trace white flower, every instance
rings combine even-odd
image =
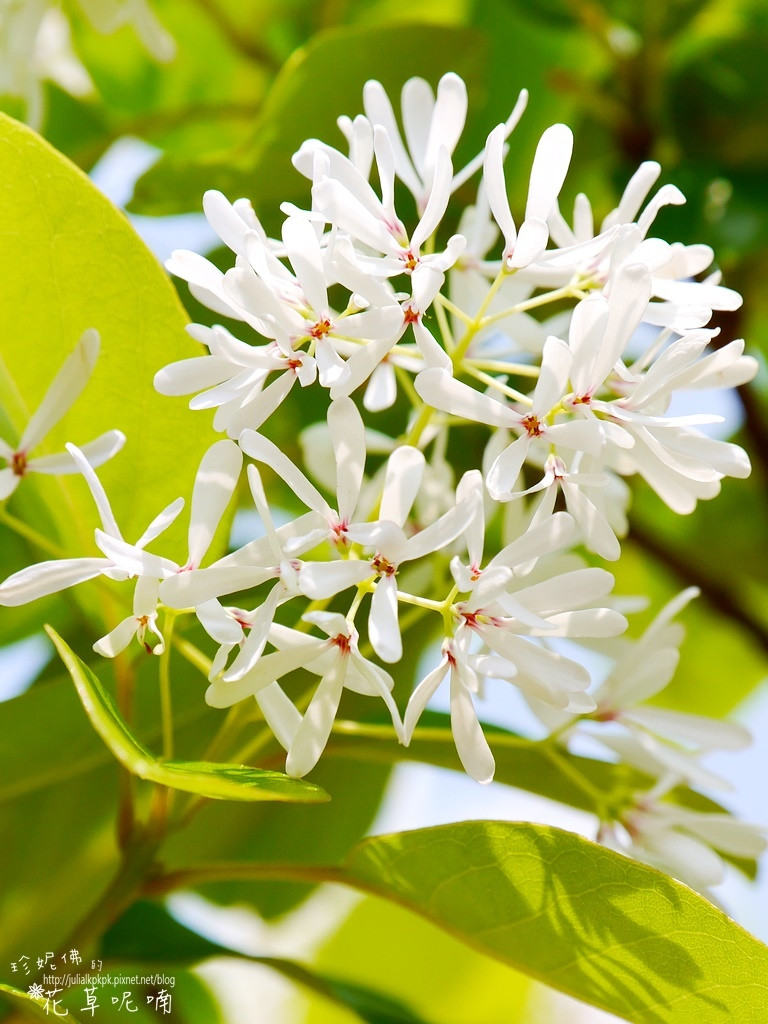
[[[602,429],[597,422],[572,417],[564,422],[553,422],[565,394],[573,355],[565,343],[554,337],[549,337],[545,343],[540,374],[532,397],[530,410],[523,413],[516,412],[505,403],[474,389],[452,377],[449,372],[438,368],[426,369],[416,378],[415,387],[421,398],[430,405],[453,415],[499,427],[517,429],[521,435],[500,453],[491,466],[486,483],[490,494],[495,500],[509,500],[521,469],[528,456],[531,446],[538,443],[600,455],[603,443]]]
[[[573,134],[565,124],[555,124],[544,132],[538,144],[532,167],[525,216],[518,232],[510,210],[503,170],[505,126],[500,124],[488,135],[484,165],[484,182],[490,207],[504,237],[503,262],[508,269],[515,270],[527,266],[539,258],[546,248],[549,238],[548,219],[554,207],[569,167],[573,144]]]
[[[388,459],[378,518],[375,522],[349,525],[348,536],[373,554],[370,565],[372,572],[379,577],[372,597],[368,623],[369,638],[374,651],[386,662],[397,662],[402,656],[402,641],[398,621],[398,596],[397,575],[403,564],[423,557],[446,547],[465,531],[481,507],[481,494],[465,489],[456,505],[430,525],[409,537],[404,529],[421,484],[425,466],[424,456],[418,449],[402,445]]]
[[[0,586],[0,605],[17,606],[60,591],[100,575],[122,582],[133,575],[138,553],[133,559],[130,567],[126,568],[121,557],[119,563],[105,551],[106,557],[86,557],[46,561],[24,568],[5,580]],[[68,443],[67,451],[86,481],[96,504],[103,530],[96,530],[98,540],[110,542],[138,552],[153,540],[174,521],[183,507],[183,499],[179,498],[164,509],[151,523],[133,546],[125,544],[104,489],[89,462],[77,447]],[[147,556],[148,559],[157,559],[158,577],[162,574],[162,561],[155,556]]]
[[[371,273],[379,277],[394,277],[402,274],[413,275],[419,270],[428,267],[442,273],[454,263],[464,248],[465,240],[459,234],[451,237],[442,251],[430,253],[422,250],[441,222],[451,195],[452,168],[449,155],[444,149],[440,149],[435,174],[431,182],[429,198],[418,223],[410,235],[394,210],[394,164],[390,141],[383,129],[374,129],[374,142],[382,190],[381,199],[350,161],[337,151],[315,140],[306,141],[294,157],[295,167],[314,181],[312,190],[313,206],[336,228],[379,255],[357,255],[358,262]]]
[[[83,335],[54,378],[37,410],[30,419],[15,447],[0,438],[0,456],[9,464],[0,470],[0,500],[9,497],[27,474],[35,472],[52,475],[78,473],[78,467],[69,454],[39,456],[30,458],[29,453],[39,445],[50,431],[66,414],[80,396],[90,379],[100,348],[99,334],[90,328]],[[92,466],[99,466],[118,453],[125,443],[125,436],[120,430],[110,430],[80,449]]]
[[[135,633],[143,644],[146,628],[160,635],[155,624],[160,582],[174,575],[194,571],[205,557],[237,483],[242,465],[242,452],[232,441],[224,440],[213,444],[203,456],[194,483],[188,532],[188,558],[183,567],[168,559],[144,551],[147,538],[132,546],[112,532],[96,531],[98,546],[128,575],[138,577],[135,590],[133,615],[124,620],[93,647],[96,652],[111,658],[125,649]],[[202,625],[210,635],[221,643],[232,642],[242,630],[215,600],[195,605],[195,611]],[[173,520],[169,517],[150,539],[155,539]],[[183,499],[179,499],[175,506],[174,519],[183,506]],[[160,654],[164,648],[162,642],[154,647],[153,653]]]
[[[267,690],[271,699],[267,706],[267,712],[278,710],[277,721],[287,727],[276,731],[277,738],[287,747],[286,772],[298,778],[310,771],[317,762],[327,742],[344,688],[360,693],[382,697],[388,707],[398,736],[403,735],[400,717],[391,694],[393,679],[384,671],[359,653],[357,630],[338,613],[313,612],[304,617],[328,635],[325,641],[294,630],[273,630],[269,640],[281,645],[275,652],[263,656],[247,674],[237,681],[215,680],[206,692],[206,701],[213,707],[226,707],[251,695],[261,698]],[[285,708],[276,709],[274,705],[282,700],[273,688],[278,679],[299,668],[303,668],[322,677],[305,713],[299,724],[287,717]]]
[[[157,516],[133,545],[124,540],[103,487],[82,452],[73,445],[67,445],[68,452],[88,484],[104,527],[95,531],[96,544],[106,557],[64,559],[40,563],[19,571],[0,585],[0,605],[20,605],[100,575],[122,581],[137,576],[132,613],[93,646],[103,656],[112,657],[121,652],[136,634],[143,644],[147,630],[160,637],[156,624],[159,582],[163,579],[193,570],[205,556],[236,484],[242,461],[241,450],[232,441],[219,441],[204,454],[195,479],[188,534],[189,558],[183,567],[169,559],[147,552],[145,548],[172,524],[184,506],[183,498],[176,499]],[[241,629],[216,601],[200,602],[195,609],[201,622],[212,637],[222,643],[236,641]],[[163,653],[161,642],[154,647],[154,653]]]
[[[393,154],[395,172],[414,196],[420,213],[427,206],[441,148],[451,157],[464,127],[467,110],[467,95],[465,83],[455,73],[447,73],[439,80],[436,98],[429,84],[422,78],[411,78],[402,86],[401,109],[406,141],[401,136],[390,101],[382,85],[375,80],[367,81],[363,92],[364,110],[372,126],[379,126],[386,132]],[[527,102],[528,94],[524,89],[504,127],[504,139],[512,132],[523,113]],[[482,152],[453,177],[451,193],[461,186],[482,164]]]
[[[724,862],[719,854],[752,859],[759,857],[766,848],[765,828],[736,820],[726,813],[713,813],[697,811],[665,802],[661,798],[673,783],[669,780],[654,789],[651,793],[639,796],[634,807],[621,816],[621,829],[615,826],[601,829],[600,840],[618,851],[632,855],[673,875],[711,899],[708,889],[724,880]]]
[[[626,640],[610,673],[594,694],[598,707],[581,725],[589,728],[590,735],[619,755],[623,760],[652,775],[663,777],[670,773],[691,785],[730,788],[723,780],[700,765],[701,757],[713,750],[740,750],[751,743],[750,733],[740,724],[645,704],[672,680],[679,659],[679,646],[684,636],[684,628],[672,619],[700,592],[695,588],[688,588],[667,603],[637,641]],[[626,731],[623,736],[603,727],[598,731],[591,727],[592,722],[620,724]]]
[[[450,702],[451,728],[458,755],[465,770],[476,781],[483,784],[492,781],[495,769],[495,761],[481,727],[474,706],[472,695],[478,693],[480,686],[478,675],[472,666],[469,652],[470,634],[466,631],[454,638],[444,641],[441,662],[423,678],[414,690],[406,710],[403,727],[405,746],[410,744],[418,721],[427,704],[445,678],[446,674],[450,673]]]

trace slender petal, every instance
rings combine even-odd
[[[18,450],[25,452],[35,447],[63,417],[72,406],[83,391],[92,373],[100,349],[100,340],[98,332],[90,328],[82,336],[73,352],[67,358],[52,382],[36,411],[30,419],[19,441]]]
[[[0,586],[0,606],[14,607],[60,591],[95,577],[115,566],[111,559],[101,558],[75,558],[42,562],[23,569],[7,578]]]
[[[391,663],[399,661],[402,656],[402,641],[398,621],[397,585],[395,576],[388,576],[379,580],[372,598],[368,623],[370,641],[373,648],[382,660]]]
[[[366,457],[364,427],[361,416],[353,402],[346,397],[333,401],[328,411],[327,417],[336,464],[338,513],[341,522],[348,522],[352,519],[361,491]]]
[[[286,773],[295,777],[302,777],[314,767],[326,745],[341,698],[347,666],[348,655],[336,657],[327,673],[322,679],[315,692],[289,749],[286,761]]]
[[[221,440],[212,445],[203,456],[195,479],[191,505],[189,532],[189,566],[195,567],[199,566],[209,547],[222,516],[231,498],[238,481],[242,465],[242,451],[233,441]]]
[[[393,522],[402,528],[408,516],[420,488],[425,466],[425,458],[420,450],[405,444],[394,451],[387,462],[385,481],[380,506],[379,516],[381,520]]]

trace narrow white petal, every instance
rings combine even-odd
[[[283,748],[288,750],[293,742],[301,722],[301,714],[284,692],[278,683],[274,682],[263,688],[253,695],[259,706],[266,722]]]
[[[226,682],[220,678],[213,681],[206,691],[205,700],[210,706],[222,708],[230,706],[248,696],[254,695],[285,675],[298,669],[303,668],[329,648],[327,642],[303,635],[304,643],[273,652],[260,658],[255,667],[241,680]]]
[[[549,238],[549,230],[545,221],[537,218],[527,218],[521,225],[517,238],[511,253],[508,257],[508,265],[513,268],[520,269],[528,266],[539,258],[545,251]]]
[[[353,402],[348,398],[342,398],[333,402],[328,410],[327,417],[336,464],[338,513],[342,522],[349,522],[353,516],[360,494],[363,478],[366,456],[364,426],[361,416]]]
[[[277,574],[275,567],[244,566],[233,565],[225,566],[216,565],[207,568],[178,573],[164,580],[160,586],[160,599],[171,608],[184,608],[195,607],[213,599],[255,587],[269,579],[275,578]]]
[[[207,552],[220,521],[236,487],[242,466],[242,450],[231,440],[222,440],[213,444],[204,454],[195,478],[192,498],[188,537],[189,547],[189,563],[191,567],[198,567]]]
[[[645,161],[633,174],[624,191],[618,207],[603,221],[602,230],[606,230],[615,224],[627,223],[634,220],[642,204],[661,173],[661,165],[654,161]]]
[[[443,548],[454,541],[469,525],[478,514],[481,503],[477,496],[473,494],[441,516],[438,520],[421,530],[408,540],[399,561],[413,560]]]
[[[707,842],[718,850],[737,856],[752,858],[758,858],[766,849],[765,827],[736,820],[725,815],[713,814],[696,815],[692,814],[684,818],[682,823],[686,829]]]
[[[401,90],[401,106],[403,126],[408,149],[414,166],[423,182],[429,177],[425,172],[425,159],[427,152],[431,125],[435,109],[435,97],[431,87],[427,81],[419,77],[413,77],[406,81]]]
[[[553,407],[557,406],[564,395],[574,356],[567,344],[557,337],[548,336],[544,344],[540,374],[533,395],[533,412],[541,418],[547,415]]]
[[[288,218],[283,222],[282,235],[288,256],[312,311],[318,318],[327,314],[328,302],[322,255],[316,233],[311,223],[305,217],[293,216]]]
[[[382,362],[392,349],[393,343],[391,338],[384,338],[364,345],[359,348],[347,359],[343,371],[330,389],[330,394],[332,401],[348,396],[352,393],[366,380],[382,366]],[[388,371],[394,376],[391,366]]]
[[[573,136],[569,127],[563,124],[556,124],[549,127],[542,135],[536,150],[531,173],[525,219],[534,218],[545,222],[550,214],[564,182],[570,162],[573,146]]]
[[[467,90],[464,82],[456,73],[450,72],[442,76],[438,84],[437,94],[432,113],[421,172],[424,179],[428,180],[439,156],[441,146],[449,154],[453,153],[465,123],[468,103]]]
[[[372,124],[384,127],[390,139],[396,164],[397,174],[418,201],[421,197],[423,187],[404,146],[390,101],[382,85],[374,80],[369,80],[365,85],[363,91],[363,104],[366,115]]]
[[[475,781],[484,784],[492,781],[495,769],[494,758],[479,723],[470,692],[461,678],[457,667],[451,670],[450,694],[451,726],[458,755],[465,770]]]
[[[133,613],[136,618],[149,617],[154,616],[157,611],[159,580],[148,576],[137,578],[134,590],[133,603]]]
[[[326,179],[314,184],[312,191],[313,200],[333,224],[359,241],[369,246],[374,250],[383,254],[396,252],[392,234],[385,224],[383,209],[380,219],[342,186],[339,182]]]
[[[444,678],[448,669],[448,658],[444,655],[441,662],[424,677],[414,690],[409,700],[404,718],[404,742],[406,746],[410,743],[419,720],[429,701],[437,690]]]
[[[214,190],[209,190],[204,193],[202,203],[204,213],[209,223],[224,244],[238,255],[245,256],[245,236],[252,228],[243,218],[221,192]]]
[[[655,732],[668,735],[680,740],[691,742],[708,749],[740,750],[750,746],[752,739],[749,731],[738,723],[724,721],[687,713],[658,708],[643,707],[632,709],[631,718]]]
[[[185,503],[183,498],[179,497],[172,502],[153,519],[136,543],[136,547],[141,548],[145,547],[170,526],[175,520],[183,509]]]
[[[111,430],[102,435],[97,439],[82,446],[80,450],[91,466],[99,466],[110,459],[113,455],[120,451],[126,440],[125,436],[121,431]],[[76,473],[80,472],[80,468],[69,454],[65,453],[42,456],[28,460],[28,470],[45,474],[55,475]]]
[[[739,309],[743,301],[742,296],[736,291],[720,286],[697,282],[677,281],[669,280],[659,277],[653,277],[654,294],[660,298],[669,300],[678,304],[686,304],[696,306],[703,305],[713,310],[721,310],[732,311]]]
[[[397,396],[397,378],[391,362],[378,362],[370,377],[369,383],[364,395],[363,402],[364,408],[371,412],[377,412],[389,408],[395,403]],[[355,389],[350,386],[350,392]]]
[[[250,631],[240,652],[223,677],[225,681],[233,681],[241,678],[254,667],[261,656],[265,647],[279,601],[282,587],[275,586],[261,605],[253,618]]]
[[[476,514],[472,517],[465,530],[467,549],[471,566],[477,568],[481,566],[483,555],[485,528],[484,511],[482,501],[485,491],[482,475],[479,470],[468,470],[462,477],[456,489],[456,500],[460,503],[474,495],[478,500],[478,508]]]
[[[402,656],[402,641],[399,628],[398,617],[397,586],[395,575],[379,579],[372,597],[368,624],[370,641],[374,650],[384,662],[393,663],[399,661]]]
[[[637,224],[643,236],[647,233],[659,212],[665,205],[683,205],[686,201],[685,196],[675,185],[667,184],[662,186],[656,194],[647,205],[637,220]]]
[[[138,630],[138,623],[136,617],[132,615],[124,619],[111,631],[93,645],[93,650],[102,657],[113,658],[126,649]]]
[[[286,773],[295,777],[302,777],[315,766],[326,745],[336,714],[341,697],[346,669],[346,658],[337,656],[328,672],[322,679],[315,692],[289,749],[286,761]]]
[[[92,328],[84,332],[73,352],[68,356],[49,387],[36,411],[30,419],[19,441],[18,450],[25,452],[35,447],[62,418],[80,396],[90,378],[99,353],[100,341],[98,332]]]
[[[154,387],[161,394],[167,396],[181,396],[202,391],[228,380],[239,371],[240,367],[225,359],[209,355],[205,355],[177,361],[166,366],[156,373],[154,379]]]
[[[675,831],[666,831],[655,833],[641,833],[641,844],[651,853],[667,864],[673,873],[689,879],[698,885],[707,887],[720,883],[724,877],[724,866],[719,856],[709,847],[698,840]]]
[[[620,557],[621,549],[619,541],[605,516],[580,488],[577,484],[563,480],[562,485],[568,511],[574,518],[582,532],[587,547],[605,559],[615,561]]]
[[[12,607],[24,604],[41,597],[49,595],[95,577],[104,571],[113,567],[112,560],[101,558],[77,558],[41,562],[23,569],[8,577],[0,586],[0,606]]]
[[[145,575],[161,579],[175,574],[178,570],[178,566],[170,560],[147,552],[135,545],[129,544],[98,529],[95,532],[96,544],[110,560],[131,575]]]
[[[303,594],[313,600],[323,600],[354,586],[373,575],[372,571],[367,561],[357,560],[344,561],[310,562],[303,563],[299,575],[299,588]]]
[[[566,546],[571,541],[574,531],[574,521],[568,513],[557,512],[540,524],[530,526],[524,534],[503,548],[490,562],[488,568],[498,566],[518,567],[545,554],[553,553]]]
[[[425,466],[425,459],[421,450],[405,445],[396,449],[388,459],[379,513],[380,519],[392,522],[402,527],[408,516],[420,488]]]
[[[504,449],[491,465],[486,481],[486,485],[491,496],[498,501],[503,501],[511,495],[529,451],[531,439],[528,434],[523,434]]]
[[[423,400],[434,408],[463,418],[493,426],[507,427],[520,425],[520,416],[509,409],[502,403],[455,379],[445,370],[436,367],[425,370],[416,377],[414,384],[416,391]]]
[[[509,206],[503,169],[504,147],[506,136],[505,125],[498,125],[488,136],[485,152],[484,165],[484,182],[489,205],[494,218],[501,231],[505,241],[505,253],[512,250],[517,237],[516,227]]]
[[[21,481],[22,477],[15,473],[13,469],[9,467],[5,467],[0,470],[0,501],[9,497],[15,490]]]
[[[395,188],[395,165],[394,154],[390,140],[385,130],[380,126],[374,126],[374,149],[381,193],[381,201],[383,209],[392,215],[393,222],[396,218],[394,196]]]
[[[88,485],[96,505],[104,531],[117,538],[122,537],[104,488],[89,461],[75,445],[68,443],[65,446]]]
[[[309,508],[325,516],[330,516],[331,511],[327,503],[317,490],[297,467],[273,442],[252,430],[247,429],[240,436],[240,446],[245,453],[257,461],[269,466],[293,491],[296,496]]]
[[[573,609],[603,598],[612,590],[615,582],[612,573],[594,566],[570,571],[520,589],[514,593],[528,608],[543,615],[552,614]]]
[[[446,372],[450,371],[452,366],[450,358],[447,353],[436,340],[421,318],[413,324],[414,336],[420,352],[427,367],[439,368]]]
[[[195,612],[199,621],[209,636],[220,644],[230,648],[243,640],[244,635],[242,626],[225,610],[217,599],[212,599],[199,603],[195,608]]]
[[[411,246],[417,251],[432,235],[437,229],[442,219],[450,199],[453,171],[449,153],[442,147],[437,154],[437,160],[426,207],[420,220],[411,237]]]

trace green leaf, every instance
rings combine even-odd
[[[68,440],[82,445],[108,429],[119,428],[128,436],[125,448],[99,471],[124,535],[133,541],[160,510],[179,495],[188,493],[201,456],[211,442],[208,418],[192,415],[183,402],[165,399],[153,390],[153,374],[167,363],[198,352],[184,331],[186,316],[165,273],[126,220],[78,169],[27,128],[0,114],[0,190],[4,211],[0,248],[0,310],[8,326],[0,338],[0,402],[14,442],[58,370],[86,328],[96,328],[102,336],[101,352],[88,388],[35,453],[60,452]],[[29,474],[10,500],[14,514],[46,536],[64,556],[97,554],[92,533],[99,522],[89,490],[80,476],[56,477]],[[93,583],[72,590],[75,602],[86,602],[91,620],[114,626],[122,616],[105,582],[97,601]],[[179,561],[187,555],[182,523],[178,521],[164,538],[165,553]]]
[[[481,723],[497,761],[494,781],[533,793],[599,816],[605,803],[618,804],[628,799],[632,794],[649,790],[657,780],[625,763],[615,763],[573,754],[559,746],[532,741],[503,728]],[[410,760],[463,772],[456,750],[448,713],[427,711],[422,717],[411,744],[404,751],[395,741],[391,727],[338,719],[323,757],[391,762]],[[714,813],[727,813],[726,808],[694,790],[679,785],[669,795],[673,801],[691,809]],[[725,859],[749,878],[754,879],[757,872],[756,861],[723,855]]]
[[[0,704],[0,835],[13,838],[0,844],[0,922],[0,966],[26,950],[59,948],[117,870],[121,855],[116,843],[114,820],[120,794],[120,765],[87,719],[69,674],[40,683],[18,697]],[[196,683],[181,671],[172,678],[175,744],[180,757],[191,758],[209,743],[220,721],[220,714],[207,707],[203,699],[204,679]],[[161,735],[161,713],[155,659],[149,656],[140,660],[136,680],[133,728],[144,745],[157,744]],[[264,806],[285,807],[281,804],[237,803],[239,810],[253,822]],[[224,801],[210,801],[205,806],[232,807]],[[142,809],[149,794],[140,791],[137,795]]]
[[[399,1000],[394,999],[368,987],[336,977],[320,974],[286,958],[266,957],[252,957],[252,961],[269,967],[302,986],[322,996],[338,1007],[353,1011],[359,1019],[369,1024],[426,1024],[424,1018],[417,1015]]]
[[[701,896],[658,871],[567,832],[545,826],[499,822],[469,822],[368,839],[351,852],[338,880],[396,902],[422,915],[478,949],[558,989],[638,1024],[763,1024],[768,996],[768,949]]]
[[[16,1007],[22,1020],[26,1017],[31,1017],[37,1020],[50,1021],[53,1015],[50,1003],[47,1011],[45,1007],[45,1000],[41,1001],[34,999],[26,992],[0,982],[0,1001],[4,1000]],[[69,1009],[65,1015],[72,1024],[79,1024],[78,1020]]]
[[[530,1001],[534,982],[508,966],[473,949],[428,921],[390,902],[371,897],[358,901],[349,913],[344,907],[343,920],[329,935],[313,959],[313,968],[325,976],[341,973],[363,985],[380,985],[383,978],[389,993],[435,1024],[528,1024],[533,1020]],[[302,1024],[338,1024],[335,1008],[317,1001]],[[567,1022],[571,1019],[564,1014],[558,1021]]]
[[[434,84],[442,74],[452,69],[467,79],[470,86],[478,83],[485,60],[485,39],[473,29],[414,23],[408,25],[343,27],[320,32],[291,56],[273,84],[257,122],[251,148],[213,158],[163,158],[138,180],[130,209],[143,213],[172,213],[199,209],[203,190],[218,187],[232,200],[244,195],[252,200],[266,222],[282,201],[308,203],[309,183],[292,168],[291,156],[310,135],[339,145],[342,141],[335,119],[342,114],[353,115],[362,109],[362,87],[369,78],[380,80],[394,97],[406,79],[416,71]]]
[[[48,633],[71,675],[81,701],[93,726],[124,767],[142,779],[212,799],[251,801],[268,800],[310,802],[321,802],[330,798],[315,784],[291,778],[281,773],[242,766],[191,761],[158,761],[135,737],[119,713],[111,697],[95,675],[54,631],[49,629]]]
[[[324,973],[319,973],[291,960],[267,956],[247,956],[223,945],[209,941],[178,922],[162,907],[155,903],[139,902],[132,907],[106,932],[100,953],[106,959],[122,961],[136,961],[143,964],[193,964],[213,956],[228,956],[249,962],[261,964],[281,974],[290,980],[317,993],[338,1006],[353,1010],[367,1024],[424,1024],[423,1018],[415,1014],[399,1000],[393,999],[369,987]]]

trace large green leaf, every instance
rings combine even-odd
[[[220,764],[198,761],[159,761],[137,740],[118,711],[112,698],[96,676],[55,632],[49,629],[49,634],[69,672],[91,723],[104,741],[125,768],[145,780],[212,799],[249,801],[270,800],[308,802],[321,802],[328,799],[327,793],[314,784],[273,771],[266,771],[239,765]]]
[[[196,349],[183,330],[186,317],[164,272],[125,219],[80,171],[31,131],[0,114],[0,190],[4,212],[0,244],[0,307],[7,326],[0,339],[0,401],[15,441],[58,370],[86,328],[95,327],[102,336],[101,354],[85,392],[51,433],[39,451],[61,451],[66,440],[81,444],[114,427],[124,431],[128,439],[124,450],[99,471],[125,536],[133,541],[157,512],[177,496],[188,495],[200,456],[212,440],[206,417],[193,416],[181,401],[168,400],[153,392],[153,374],[165,363],[194,354]],[[11,509],[69,555],[96,555],[92,529],[99,524],[92,500],[82,478],[26,476],[11,500]],[[176,523],[168,537],[170,557],[185,558],[181,523]],[[96,618],[106,617],[113,625],[114,611],[92,598],[88,607]],[[73,591],[77,598],[86,587]]]
[[[469,822],[368,839],[354,850],[339,875],[339,880],[407,906],[483,951],[563,991],[638,1024],[762,1024],[768,1002],[768,949],[697,893],[657,871],[565,831],[539,825],[496,822]]]
[[[492,746],[496,763],[494,781],[536,794],[599,816],[605,807],[620,808],[636,794],[650,790],[657,780],[625,763],[607,761],[574,754],[548,741],[536,742],[499,727],[483,724],[482,728]],[[408,760],[459,771],[464,771],[457,756],[449,714],[428,711],[422,717],[411,744],[404,750],[397,745],[389,726],[338,720],[325,753],[326,758],[354,759],[389,762]],[[728,813],[721,805],[694,790],[679,785],[670,794],[670,799],[686,807],[708,813]],[[727,860],[752,879],[757,875],[756,861],[727,856]]]
[[[549,1018],[533,1014],[528,1004],[534,984],[526,977],[508,966],[473,949],[428,921],[393,903],[372,897],[359,900],[328,937],[315,956],[312,966],[323,974],[342,973],[364,985],[380,985],[385,978],[387,991],[435,1024],[527,1024]],[[338,1024],[336,1007],[317,1001],[300,1024]]]
[[[395,97],[404,81],[415,72],[435,82],[442,74],[452,69],[475,85],[483,72],[485,48],[484,39],[472,29],[417,23],[391,26],[342,27],[320,33],[293,54],[276,79],[257,122],[252,147],[215,158],[188,159],[169,156],[160,160],[138,181],[131,208],[143,213],[168,213],[199,209],[203,190],[218,187],[233,200],[243,195],[253,200],[260,215],[269,218],[284,200],[307,205],[310,184],[292,169],[291,156],[306,137],[319,137],[334,145],[344,144],[335,122],[340,114],[354,115],[362,109],[362,87],[369,78],[379,79]]]

